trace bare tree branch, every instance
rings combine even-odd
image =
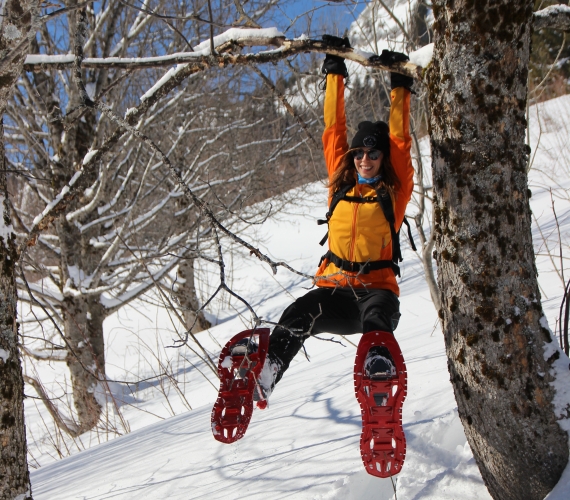
[[[238,23],[242,19],[246,19],[246,25],[252,27],[256,28],[260,28],[262,27],[258,24],[250,17],[247,14],[244,10],[239,0],[234,0],[234,3],[241,17],[238,21]]]
[[[323,40],[297,39],[287,39],[271,29],[261,30],[246,30],[232,29],[224,35],[218,35],[224,41],[215,47],[215,54],[211,54],[210,50],[171,54],[172,55],[141,58],[122,58],[118,57],[96,58],[83,58],[82,68],[110,68],[143,69],[157,67],[167,67],[176,64],[187,64],[192,73],[202,71],[215,66],[224,67],[235,65],[251,65],[277,62],[297,54],[309,52],[326,53],[340,56],[368,67],[401,73],[418,79],[422,78],[422,68],[410,62],[401,62],[388,66],[380,64],[373,54],[350,48],[329,47]],[[24,65],[25,71],[43,71],[50,66],[59,69],[70,68],[74,62],[74,55],[49,56],[45,55],[29,55]],[[278,48],[274,50],[245,54],[224,53],[225,51],[257,46],[273,46]],[[240,31],[247,31],[240,38]],[[255,31],[260,31],[256,36],[252,36]],[[231,35],[230,41],[226,38]]]
[[[63,430],[72,437],[78,437],[83,431],[76,423],[62,416],[47,394],[40,381],[32,377],[25,375],[23,377],[25,382],[34,388],[58,427]]]

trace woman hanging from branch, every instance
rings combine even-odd
[[[391,72],[391,105],[389,123],[365,121],[358,124],[358,129],[349,146],[344,105],[344,79],[349,75],[343,58],[328,54],[322,67],[327,79],[324,109],[325,130],[323,136],[324,153],[329,177],[329,210],[327,214],[329,249],[322,258],[316,276],[316,288],[297,300],[285,310],[270,337],[267,357],[254,394],[256,400],[266,400],[308,337],[325,332],[340,334],[364,333],[378,330],[393,333],[399,321],[399,288],[395,278],[399,275],[398,263],[401,259],[397,233],[404,219],[405,210],[413,191],[413,170],[410,153],[409,114],[412,78]],[[387,378],[395,374],[394,362],[386,347],[374,347],[369,352],[364,366],[368,375],[377,378]],[[383,50],[381,63],[387,65],[409,59],[404,54]],[[246,337],[230,351],[235,355],[257,349]],[[350,48],[348,39],[325,35],[325,40],[329,45]]]

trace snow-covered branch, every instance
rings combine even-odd
[[[234,65],[253,65],[276,62],[301,53],[312,52],[338,55],[367,67],[394,71],[420,79],[423,68],[411,62],[397,63],[391,66],[384,66],[374,58],[374,54],[355,49],[331,47],[321,40],[312,40],[307,38],[287,39],[276,28],[254,29],[243,29],[233,28],[214,38],[215,54],[211,54],[209,40],[198,45],[193,52],[186,52],[160,56],[133,58],[110,57],[104,58],[84,58],[81,66],[85,68],[107,68],[140,69],[178,65],[189,65],[195,73],[214,67],[224,67]],[[65,55],[28,55],[24,66],[27,71],[43,71],[50,66],[60,69],[73,67],[74,54]],[[244,54],[237,52],[246,47],[267,47],[272,45],[277,49]],[[171,70],[171,72],[181,71],[179,67]]]
[[[550,6],[534,13],[533,26],[535,30],[547,28],[563,31],[570,31],[570,6],[560,4],[556,5]]]

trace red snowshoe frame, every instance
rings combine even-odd
[[[232,443],[243,437],[248,427],[253,411],[253,393],[259,375],[264,364],[269,344],[269,328],[246,330],[236,335],[224,346],[219,357],[218,372],[220,379],[220,389],[211,414],[211,427],[215,439],[226,444]],[[258,352],[241,356],[231,356],[230,347],[243,338],[249,338],[258,344]],[[259,401],[257,406],[266,407],[266,401]],[[261,390],[257,392],[262,395]]]
[[[387,478],[400,472],[405,458],[406,450],[406,442],[402,424],[402,406],[407,393],[407,374],[404,359],[399,346],[393,334],[381,331],[374,331],[364,334],[361,338],[357,350],[354,368],[354,380],[356,397],[361,407],[362,417],[362,431],[360,443],[361,454],[364,466],[369,474],[383,478]],[[388,380],[372,380],[364,374],[364,364],[368,351],[375,346],[383,346],[388,349],[395,363],[396,375]]]

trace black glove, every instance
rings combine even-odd
[[[390,66],[395,63],[408,61],[409,57],[405,54],[384,49],[380,56],[373,56],[369,59],[373,62],[378,62],[385,66]],[[397,73],[391,72],[391,88],[394,89],[402,86],[412,92],[412,86],[414,82],[413,78]]]
[[[409,57],[405,54],[398,52],[391,51],[384,49],[380,55],[374,55],[369,59],[374,62],[378,62],[385,66],[390,66],[395,63],[400,62],[408,61]]]
[[[348,73],[343,57],[327,54],[322,67],[322,72],[325,74],[338,74],[348,78]],[[344,48],[350,48],[350,43],[347,37],[342,38],[340,37],[329,35],[323,35],[322,38],[324,42],[333,47]]]
[[[399,73],[391,72],[391,88],[392,90],[399,87],[403,87],[413,93],[412,87],[414,82],[413,78]]]

